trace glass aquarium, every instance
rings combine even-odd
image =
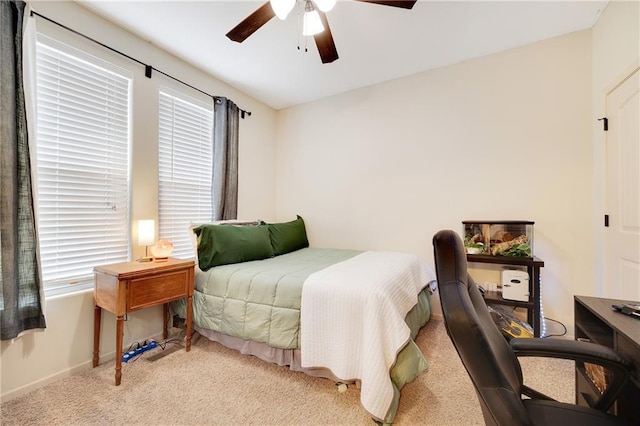
[[[463,230],[465,250],[469,254],[496,256],[525,257],[533,257],[533,221],[505,220],[507,221],[463,221]]]

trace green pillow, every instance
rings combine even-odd
[[[283,223],[277,223],[267,224],[268,228],[274,255],[279,255],[291,252],[309,246],[304,221],[299,215],[295,221]]]
[[[269,233],[268,225],[250,226],[216,225],[207,224],[195,227],[193,231],[197,236],[197,242],[198,260],[200,269],[205,271],[215,266],[269,258],[273,256]]]

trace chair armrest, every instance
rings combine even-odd
[[[510,340],[510,344],[516,356],[530,356],[566,359],[600,365],[609,370],[613,373],[613,378],[599,399],[594,403],[593,407],[600,410],[607,411],[613,403],[622,389],[629,379],[631,362],[612,349],[598,344],[571,340],[530,338],[518,338]]]
[[[557,339],[523,338],[514,338],[510,342],[512,348],[517,356],[531,356],[561,358],[594,363],[605,362],[618,365],[628,370],[630,367],[630,362],[612,349],[608,347],[594,343],[571,340]]]

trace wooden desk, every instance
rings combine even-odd
[[[191,341],[192,313],[192,298],[194,290],[194,260],[189,260],[170,259],[164,262],[127,262],[101,266],[94,269],[95,280],[94,285],[94,334],[93,367],[98,366],[99,360],[100,327],[102,308],[113,313],[117,316],[116,332],[115,385],[120,385],[121,381],[123,327],[126,314],[138,310],[163,304],[163,338],[167,339],[167,328],[169,313],[168,303],[175,300],[187,298],[186,339],[186,351],[190,351]]]
[[[574,296],[575,338],[594,342],[612,348],[632,362],[631,378],[612,408],[612,413],[628,420],[633,424],[640,424],[640,319],[635,318],[612,310],[611,304],[639,303],[630,301],[581,296]],[[587,400],[592,400],[597,397],[598,391],[586,373],[583,363],[576,363],[576,404],[587,406]]]

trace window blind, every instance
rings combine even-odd
[[[213,121],[213,109],[197,100],[166,90],[161,90],[159,98],[159,238],[169,240],[174,244],[173,257],[192,259],[195,255],[189,230],[190,223],[212,222],[212,197],[211,192],[213,145],[212,137]]]
[[[129,260],[129,186],[130,78],[106,68],[102,61],[40,37],[37,46],[37,186],[38,226],[43,278],[47,288],[92,281],[94,266]]]

